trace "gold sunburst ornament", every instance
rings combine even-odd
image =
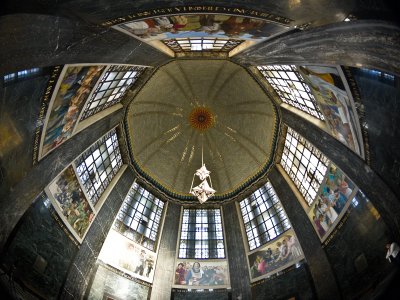
[[[215,117],[211,111],[208,107],[196,107],[190,112],[189,117],[189,123],[191,127],[202,132],[214,126],[215,122]]]

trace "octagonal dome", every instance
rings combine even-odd
[[[134,167],[140,176],[167,195],[180,199],[195,199],[189,193],[194,174],[202,165],[202,147],[204,163],[211,172],[212,185],[217,191],[213,199],[225,199],[235,196],[262,176],[272,165],[279,125],[279,117],[274,103],[245,68],[225,60],[177,60],[159,68],[130,103],[125,119],[130,151]]]

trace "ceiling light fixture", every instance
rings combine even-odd
[[[211,173],[206,167],[203,160],[203,136],[201,133],[202,141],[202,164],[201,168],[196,170],[195,174],[193,176],[192,182],[190,190],[190,193],[198,198],[199,202],[202,204],[205,202],[215,194],[216,190],[213,189],[210,174]],[[198,186],[193,187],[195,176],[199,177],[199,178],[201,182]]]

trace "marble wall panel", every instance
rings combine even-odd
[[[365,111],[365,122],[367,127],[369,144],[369,149],[371,156],[371,166],[385,181],[391,188],[398,198],[400,198],[400,155],[399,151],[400,147],[400,77],[393,76],[393,78],[384,77],[384,74],[374,73],[369,70],[364,69],[352,68],[352,72],[357,84]]]
[[[226,248],[229,264],[230,281],[232,290],[232,297],[242,297],[242,299],[251,299],[250,279],[244,242],[245,237],[242,237],[239,217],[234,202],[226,204],[223,208],[223,217],[225,234],[226,244]]]
[[[316,299],[315,293],[312,284],[312,280],[308,268],[306,264],[302,264],[300,267],[291,269],[280,276],[274,276],[269,279],[261,281],[252,285],[252,300],[271,299],[292,299],[293,296],[296,299]]]
[[[6,272],[10,272],[15,280],[19,282],[34,294],[47,299],[57,299],[61,288],[67,275],[70,266],[78,250],[76,242],[69,238],[64,229],[59,224],[53,216],[57,214],[51,206],[50,202],[44,194],[41,194],[35,201],[23,217],[10,238],[9,243],[1,258],[1,262],[2,266]]]
[[[386,251],[385,247],[386,243],[390,241],[387,228],[373,204],[358,193],[356,196],[357,206],[351,205],[345,221],[324,249],[328,257],[342,293],[346,299],[354,299],[374,288],[376,283],[382,280],[390,273],[391,264],[386,260]]]
[[[151,296],[150,300],[157,300],[170,299],[172,285],[175,273],[175,261],[180,219],[181,206],[169,201],[166,213],[164,225],[162,230],[162,234],[159,243],[158,256],[154,276]]]

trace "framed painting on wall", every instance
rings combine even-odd
[[[308,65],[306,66],[298,66],[298,70],[310,88],[325,119],[330,133],[337,139],[362,157],[364,157],[363,140],[358,116],[352,95],[343,72],[339,66],[330,66]]]
[[[209,260],[177,259],[175,267],[175,273],[173,283],[173,287],[183,289],[208,289],[225,288],[229,287],[230,281],[229,282],[228,262],[225,260]]]
[[[70,165],[53,180],[45,189],[45,191],[49,198],[54,208],[63,222],[74,237],[81,244],[96,214],[95,210],[87,198],[78,180],[74,169],[72,165]]]
[[[252,252],[248,256],[248,260],[251,282],[253,282],[262,279],[287,268],[301,261],[304,257],[301,247],[295,234],[292,228],[270,242]]]
[[[354,183],[345,175],[343,171],[333,164],[331,163],[325,176],[315,200],[310,207],[308,212],[308,216],[321,241],[325,241],[328,236],[334,229],[346,211],[358,190]]]
[[[125,33],[149,44],[162,51],[164,44],[168,45],[170,40],[176,40],[179,49],[180,47],[183,52],[188,39],[193,39],[198,40],[189,47],[188,51],[206,50],[213,50],[216,45],[212,45],[211,40],[217,39],[217,44],[229,40],[247,41],[247,43],[244,49],[273,37],[291,29],[285,24],[255,17],[225,14],[210,14],[198,13],[196,14],[188,14],[161,16],[126,22],[112,26],[115,29]],[[202,48],[197,42],[201,40],[208,40]]]
[[[47,111],[40,142],[39,155],[39,160],[48,154],[71,137],[76,126],[79,120],[80,113],[84,105],[88,99],[106,66],[90,65],[65,65],[61,73],[55,88]]]
[[[116,231],[111,229],[108,234],[98,258],[99,260],[132,276],[147,282],[152,283],[154,275],[154,270],[157,257],[155,253],[135,243]]]

